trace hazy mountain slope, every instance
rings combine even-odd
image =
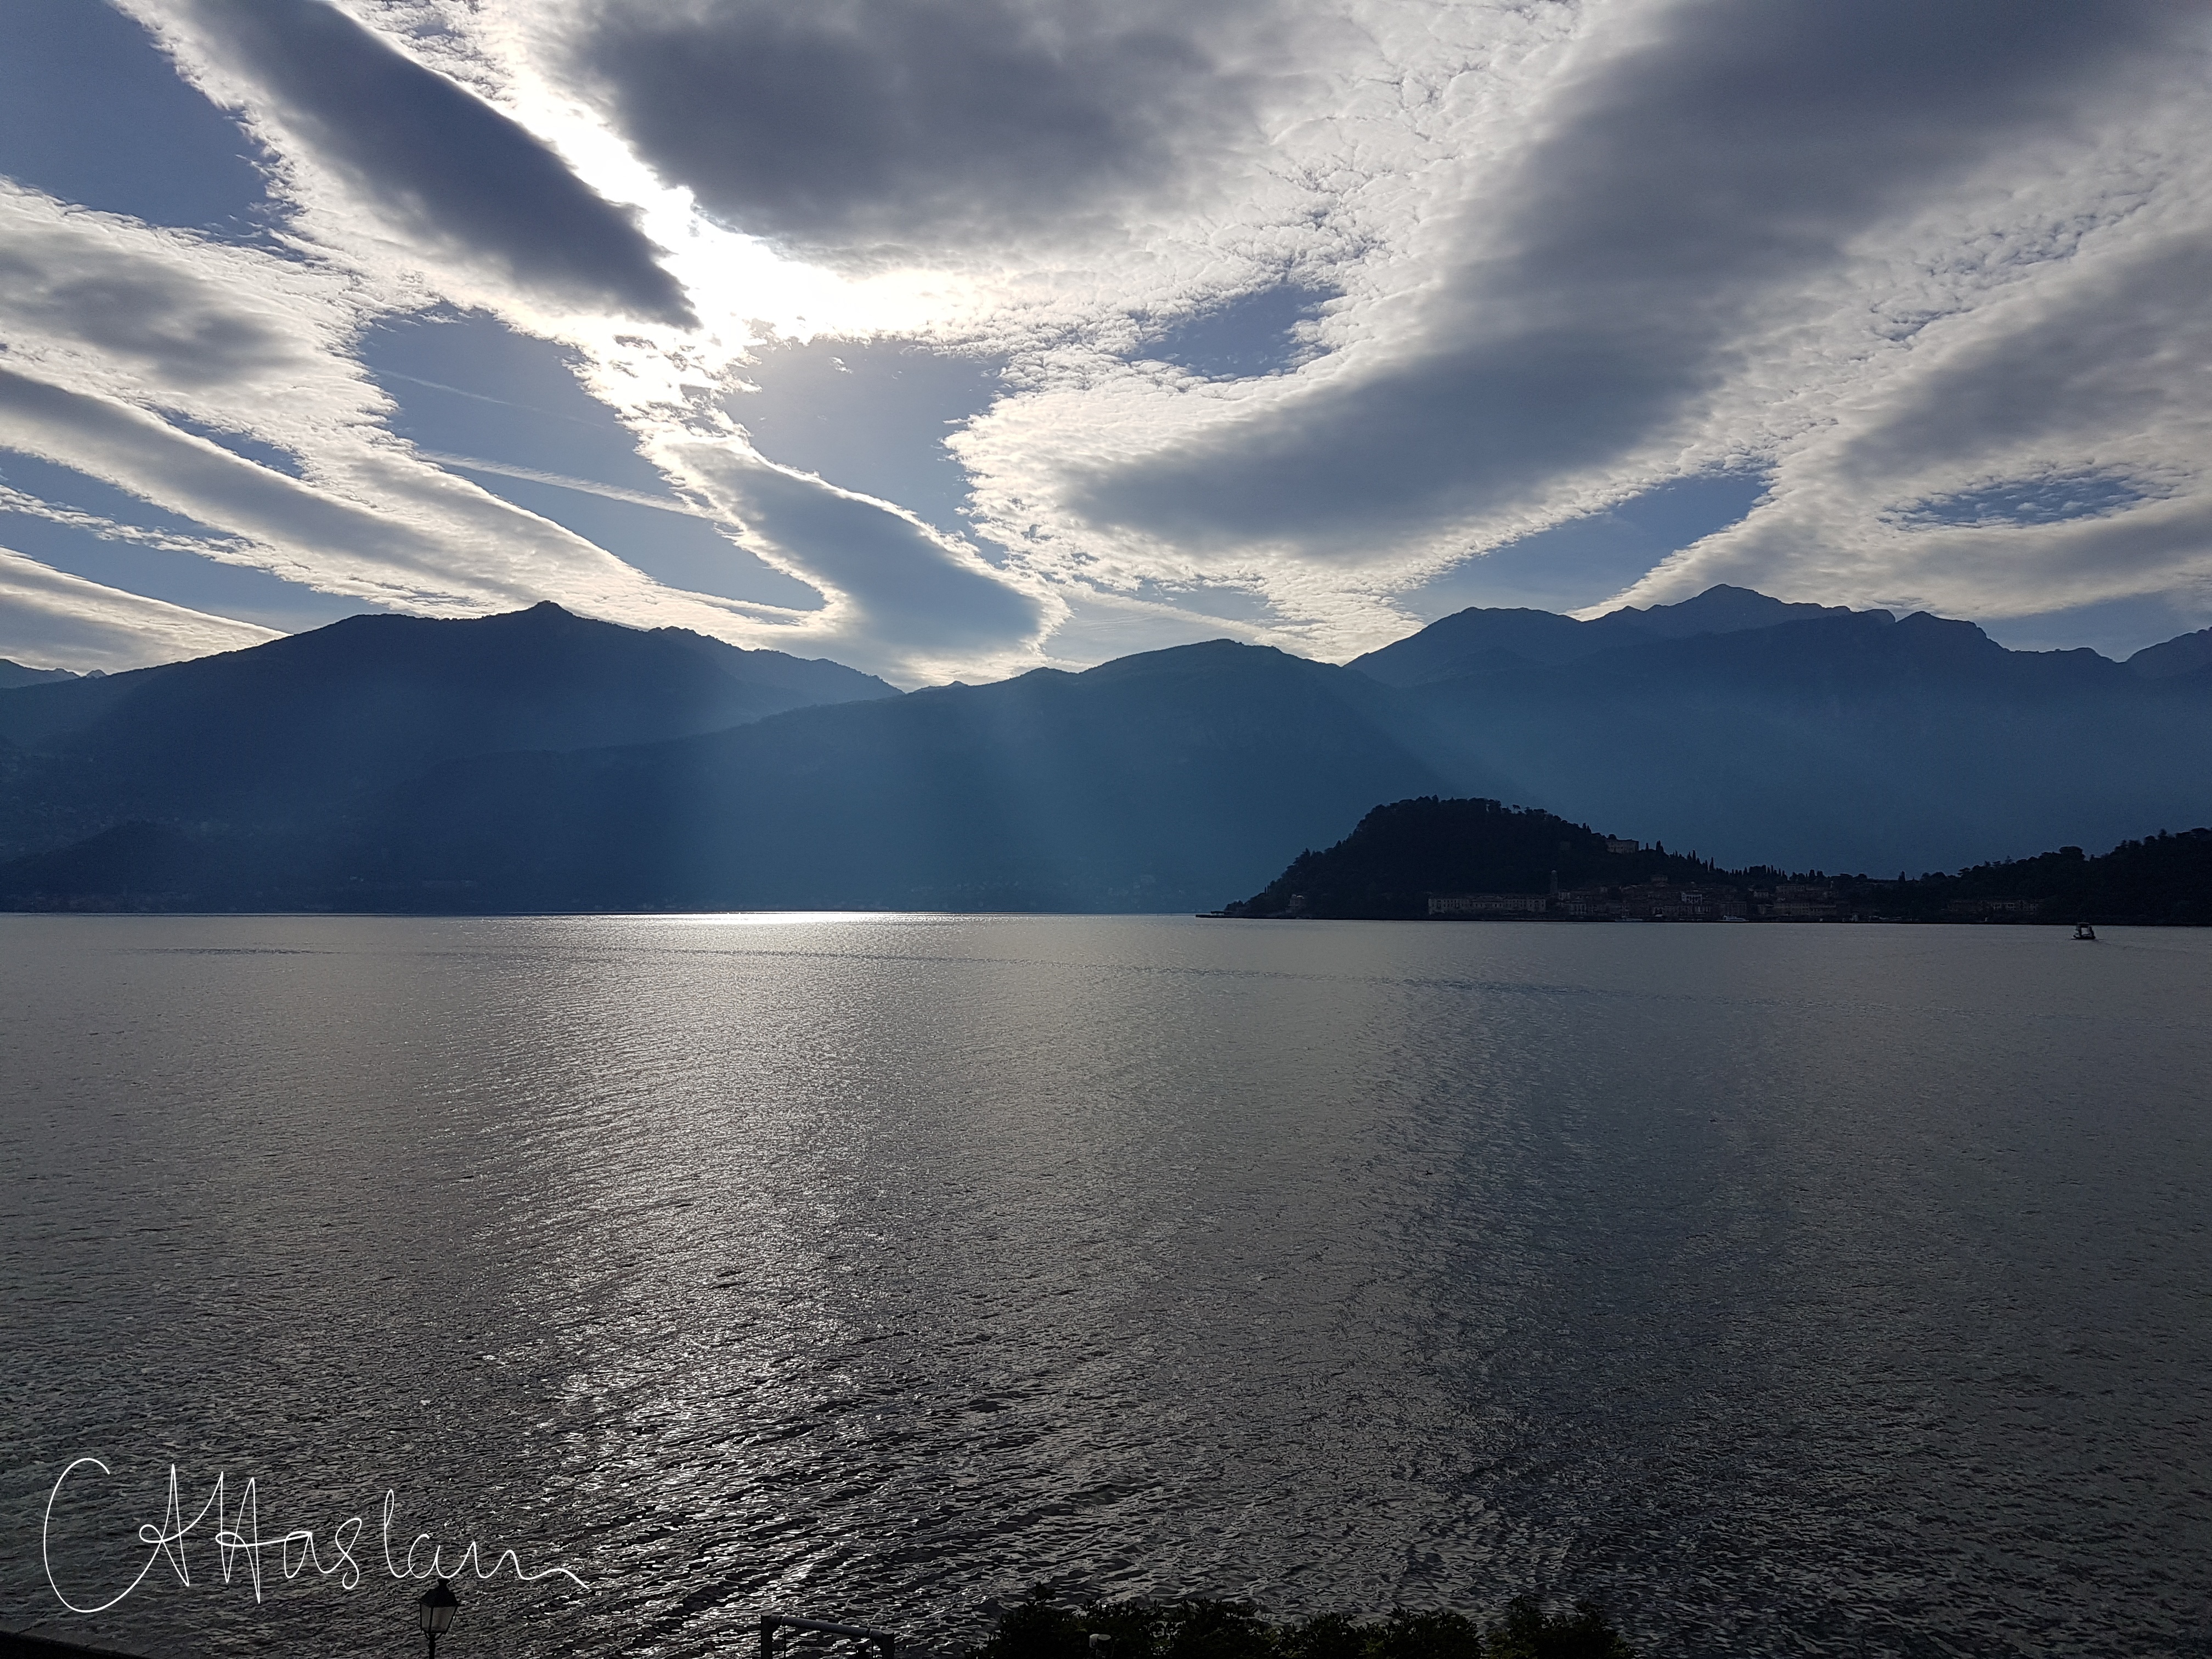
[[[1126,659],[1091,670],[800,709],[737,725],[763,695],[715,665],[734,653],[708,641],[586,623],[550,608],[482,623],[356,626],[137,676],[0,693],[0,738],[37,733],[36,752],[0,750],[15,849],[55,850],[139,818],[173,833],[109,840],[10,876],[16,902],[58,902],[80,882],[239,905],[499,908],[744,907],[1210,908],[1263,884],[1302,848],[1336,842],[1376,803],[1425,794],[1486,796],[1579,822],[1635,825],[1683,854],[1894,874],[2125,839],[2212,821],[2212,671],[2149,677],[2088,652],[2009,653],[1967,623],[1793,607],[1725,588],[1615,625],[1528,613],[1486,613],[1526,648],[1571,639],[1580,654],[1547,664],[1498,646],[1475,671],[1395,688],[1364,674],[1223,641]],[[875,686],[848,671],[782,662],[787,682],[829,671],[830,690]],[[313,645],[320,655],[292,669],[264,654]],[[1424,632],[1464,635],[1465,615]]]
[[[1602,650],[1617,641],[1573,618],[1537,610],[1475,608],[1440,619],[1412,635],[1353,659],[1347,666],[1388,685],[1407,687],[1526,664],[1559,665]]]
[[[647,637],[677,646],[698,654],[736,682],[780,696],[780,709],[851,702],[897,695],[896,689],[877,678],[827,659],[802,659],[774,650],[742,648],[708,635],[674,627],[650,630]]]
[[[1641,823],[1671,844],[1733,862],[1771,857],[1802,866],[1915,870],[2027,854],[2059,842],[2093,845],[2212,819],[2212,698],[2191,679],[2146,683],[2093,652],[2008,653],[1968,623],[1871,612],[1788,623],[1776,628],[1634,644],[1557,667],[1528,665],[1424,685],[1411,692],[1449,742],[1444,768],[1513,775],[1527,789],[1517,799],[1588,821]]]
[[[525,611],[467,621],[366,615],[242,651],[118,675],[0,693],[0,736],[40,757],[0,811],[0,843],[24,850],[128,818],[212,817],[253,821],[313,816],[348,793],[387,786],[448,757],[522,749],[568,749],[653,740],[723,728],[807,704],[896,696],[882,682],[838,665],[737,649],[681,630],[643,631],[575,617],[549,603]]]
[[[2132,672],[2147,678],[2167,678],[2212,671],[2212,628],[2191,633],[2142,649],[2128,658],[2124,665]]]
[[[1407,687],[1528,664],[1560,665],[1643,641],[1770,629],[1788,623],[1851,616],[1844,608],[1789,603],[1723,584],[1676,605],[1622,609],[1588,622],[1540,611],[1473,608],[1438,620],[1407,638],[1356,659],[1348,665],[1386,684]],[[1862,613],[1888,620],[1889,612]]]
[[[42,669],[27,666],[8,659],[0,658],[0,691],[44,684],[59,684],[76,680],[79,677],[70,671],[59,669]]]
[[[997,686],[927,690],[892,703],[810,710],[687,743],[580,756],[514,757],[488,767],[453,766],[415,787],[380,827],[401,878],[474,880],[497,903],[520,905],[1127,909],[1197,908],[1265,874],[1310,837],[1325,836],[1401,778],[1436,788],[1440,775],[1392,733],[1394,709],[1360,677],[1265,649],[1218,642],[1124,659],[1077,676],[1042,670]],[[530,837],[523,857],[509,860],[515,827]]]
[[[1395,735],[1391,695],[1358,675],[1258,647],[1218,642],[1127,658],[1079,675],[1042,670],[995,686],[936,688],[893,701],[808,709],[702,738],[578,753],[520,753],[445,763],[332,824],[243,859],[222,838],[205,839],[199,902],[437,908],[902,908],[1123,909],[1205,908],[1260,884],[1304,844],[1335,838],[1377,798],[1441,788],[1446,781]],[[20,898],[38,873],[26,866],[7,874]]]

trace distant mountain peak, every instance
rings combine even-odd
[[[46,669],[24,665],[0,657],[0,690],[9,690],[30,685],[64,682],[82,678],[71,671],[58,668]]]
[[[1699,634],[1739,632],[1818,617],[1843,617],[1862,613],[1893,620],[1887,611],[1856,613],[1848,607],[1785,601],[1743,587],[1719,583],[1687,599],[1671,604],[1641,607],[1625,606],[1591,620],[1597,625],[1631,626],[1644,633],[1662,637],[1689,637]]]
[[[239,650],[114,676],[0,691],[0,738],[28,757],[0,797],[0,844],[49,839],[58,799],[88,827],[136,817],[155,821],[276,818],[415,775],[455,758],[514,751],[561,751],[659,742],[727,729],[811,706],[896,697],[881,680],[840,665],[744,650],[685,630],[646,630],[574,614],[550,601],[516,611],[463,619],[368,613]]]
[[[1385,684],[1407,686],[1531,666],[1559,666],[1623,647],[1757,631],[1811,622],[1845,623],[1882,628],[1896,621],[1892,612],[1780,600],[1749,589],[1721,583],[1674,605],[1620,608],[1587,621],[1539,610],[1471,608],[1436,621],[1413,635],[1355,659],[1350,665]]]
[[[1177,662],[1209,663],[1290,656],[1276,648],[1224,637],[1171,646],[1113,659],[1081,672],[1089,675],[1131,665],[1127,672],[1139,672],[1144,668]]]
[[[489,613],[481,617],[464,619],[466,623],[541,630],[554,628],[574,626],[599,629],[627,627],[622,624],[579,614],[549,599],[512,611]]]

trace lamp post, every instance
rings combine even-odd
[[[418,1599],[418,1623],[428,1639],[429,1659],[434,1659],[437,1638],[450,1628],[459,1607],[458,1599],[443,1579],[440,1579]]]

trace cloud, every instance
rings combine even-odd
[[[16,551],[0,546],[0,656],[40,666],[112,672],[251,647],[279,636],[273,630],[136,595],[58,571]]]
[[[759,644],[766,634],[776,642],[821,625],[815,617],[663,587],[594,544],[431,465],[399,446],[367,443],[318,455],[318,477],[303,481],[262,465],[118,400],[97,398],[0,368],[0,446],[78,471],[219,533],[198,545],[210,557],[256,567],[326,592],[350,594],[392,609],[440,615],[475,615],[552,599],[579,611],[642,626],[681,625]],[[798,512],[793,486],[769,500],[787,515]],[[880,656],[881,643],[863,635],[851,641]],[[763,619],[796,618],[783,627],[765,627]]]
[[[1462,210],[1459,257],[1425,307],[1421,327],[1395,357],[1313,377],[1298,394],[1267,401],[1168,452],[1076,473],[1070,484],[1073,510],[1088,520],[1191,547],[1273,544],[1309,557],[1361,562],[1504,512],[1540,506],[1568,478],[1631,463],[1656,445],[1678,447],[1702,425],[1747,351],[1818,279],[1849,260],[1855,240],[2019,138],[2069,121],[2098,93],[2151,67],[2178,42],[2181,9],[2160,1],[2094,8],[1953,3],[1936,10],[1901,0],[1838,8],[1731,0],[1627,14],[1591,39],[1545,106],[1534,142]]]
[[[605,549],[448,471],[389,432],[390,401],[347,351],[368,312],[363,296],[341,275],[269,253],[68,209],[33,192],[0,190],[0,445],[94,478],[207,532],[155,535],[54,502],[10,497],[11,507],[177,554],[257,568],[319,591],[427,614],[469,615],[554,599],[579,611],[641,625],[686,625],[745,644],[830,651],[907,679],[1027,659],[1051,607],[982,562],[972,549],[888,505],[760,460],[723,416],[677,427],[653,459],[696,499],[592,486],[614,496],[709,519],[829,598],[820,610],[793,610],[665,587]],[[291,471],[262,464],[216,438],[295,460]],[[532,468],[519,476],[579,483]]]
[[[181,534],[175,532],[128,523],[48,500],[7,484],[0,483],[0,513],[11,513],[90,534],[101,541],[137,546],[163,552],[187,554],[224,562],[240,562],[251,556],[246,544]]]
[[[479,606],[524,600],[532,589],[502,579],[496,562],[471,573],[457,549],[390,516],[333,496],[129,406],[0,369],[0,445],[91,475],[160,507],[240,537],[239,556],[286,578],[404,607],[444,609],[458,603]]]
[[[342,349],[358,321],[358,298],[343,274],[183,232],[158,230],[118,216],[84,211],[0,179],[0,336],[13,366],[62,379],[82,390],[144,398],[222,427],[266,436],[278,426],[373,420],[378,393]]]
[[[234,538],[196,544],[208,556],[264,568],[286,579],[420,614],[466,615],[520,607],[549,596],[579,611],[642,626],[678,625],[780,648],[829,651],[913,682],[986,660],[1008,665],[1027,659],[1052,607],[994,571],[973,552],[896,508],[757,460],[732,441],[676,445],[668,459],[750,549],[823,592],[830,601],[821,611],[792,611],[664,588],[594,544],[398,450],[362,449],[346,468],[346,495],[264,467],[143,411],[0,369],[0,445],[80,471]]]
[[[0,361],[20,441],[179,514],[177,556],[247,560],[328,591],[458,614],[546,597],[602,615],[838,654],[900,678],[980,674],[1221,629],[1322,655],[1379,644],[1479,582],[1468,562],[1503,548],[1527,591],[1590,596],[1638,575],[1546,532],[1722,478],[1760,480],[1758,504],[1642,579],[1638,603],[1722,579],[1831,603],[1927,602],[1981,615],[2201,587],[2210,391],[2201,386],[2212,161],[2201,137],[2205,0],[1822,7],[1757,0],[118,0],[152,26],[186,74],[266,142],[276,233],[249,248],[81,211],[0,185]],[[358,361],[393,317],[432,315],[441,295],[500,337],[526,337],[604,407],[605,485],[708,520],[826,599],[804,612],[672,591],[611,554],[653,530],[571,514],[605,548],[449,472],[395,434],[492,460],[520,486],[604,471],[525,428],[520,381],[475,361],[401,366],[470,394],[470,419],[434,435],[410,424]],[[991,367],[967,402],[881,396],[863,372],[807,378],[804,362],[898,357],[902,343]],[[716,544],[699,537],[701,564],[652,567],[712,588]],[[1723,521],[1717,514],[1652,539],[1654,559]]]
[[[696,325],[690,303],[632,216],[583,183],[550,147],[472,92],[416,61],[324,0],[189,0],[182,13],[217,62],[253,88],[252,104],[417,243],[442,246],[495,264],[521,285],[580,303],[677,325]]]
[[[568,71],[647,161],[734,226],[822,252],[953,249],[1011,240],[1174,193],[1191,174],[1240,143],[1253,127],[1254,80],[1240,62],[1257,7],[1227,0],[607,0],[589,10],[569,46]]]
[[[2070,451],[2084,434],[2124,436],[2133,465],[2195,472],[2205,459],[2201,443],[2212,402],[2202,384],[2203,365],[2212,362],[2212,242],[2194,225],[2166,235],[2149,226],[2086,250],[2063,279],[1986,310],[1978,320],[1933,342],[1925,368],[1879,399],[1877,417],[1856,422],[1837,456],[1842,473],[1863,483],[1987,466],[1991,457]],[[2177,422],[2193,428],[2191,441],[2173,445]]]
[[[674,442],[660,459],[734,525],[747,548],[825,593],[827,606],[803,626],[810,647],[846,653],[911,682],[942,675],[1025,665],[1060,609],[1047,597],[1018,585],[989,566],[968,544],[940,533],[902,509],[758,459],[728,443]]]
[[[1716,581],[1753,580],[1790,591],[1818,591],[1852,603],[2016,617],[2146,592],[2212,590],[2212,392],[2201,366],[2212,361],[2212,242],[2199,229],[2131,225],[2093,240],[2052,279],[1924,330],[1887,373],[1873,372],[1834,420],[1792,447],[1771,497],[1739,526],[1699,542],[1654,571],[1631,591],[1637,604],[1683,597]]]
[[[129,363],[155,383],[180,391],[198,392],[251,380],[289,367],[307,367],[311,346],[268,313],[256,313],[180,277],[180,272],[97,259],[76,270],[36,258],[21,246],[0,248],[0,283],[9,289],[6,307],[10,320],[29,336],[70,341],[118,362]]]

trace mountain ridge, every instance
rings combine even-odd
[[[85,678],[71,671],[59,668],[44,669],[30,666],[6,658],[0,658],[0,690],[11,690],[42,684],[58,684]]]
[[[2148,674],[2087,652],[2012,653],[1963,621],[1796,605],[1720,588],[1607,626],[1536,612],[1460,613],[1423,629],[1443,644],[1394,659],[1407,683],[1222,640],[902,696],[848,669],[748,654],[699,636],[589,622],[550,607],[461,623],[382,617],[132,677],[0,692],[0,830],[15,859],[0,876],[9,904],[125,902],[131,852],[164,869],[161,903],[256,908],[778,908],[1206,909],[1258,886],[1299,848],[1333,842],[1377,801],[1426,794],[1505,799],[1579,821],[1626,823],[1738,863],[1758,857],[1832,868],[1936,867],[2212,821],[2212,673],[2191,667],[2189,635]],[[432,674],[398,646],[422,639],[496,641],[510,635],[562,646],[531,696],[484,649]],[[1576,642],[1553,663],[1493,647],[1474,672],[1445,673],[1481,629]],[[738,691],[725,665],[751,664],[784,679]],[[289,650],[328,669],[295,685],[278,672]],[[826,672],[846,700],[805,704],[804,680]],[[182,695],[213,674],[230,702]],[[98,839],[141,822],[161,836]],[[424,724],[425,705],[470,716]]]
[[[1853,612],[1844,608],[1784,601],[1722,583],[1676,605],[1621,608],[1589,620],[1538,610],[1472,607],[1437,620],[1403,639],[1354,659],[1347,665],[1388,684],[1406,687],[1455,677],[1474,663],[1498,656],[1553,667],[1642,641],[1667,641],[1771,628],[1789,622],[1857,615],[1893,620],[1888,611]]]
[[[842,665],[742,650],[681,629],[640,630],[576,616],[550,602],[520,611],[465,620],[366,615],[230,653],[107,676],[0,692],[0,738],[26,754],[28,774],[0,809],[0,846],[36,851],[41,829],[64,823],[91,829],[134,817],[259,817],[312,813],[349,792],[386,785],[446,758],[518,749],[594,747],[710,730],[822,702],[897,696],[895,689]],[[73,810],[41,820],[33,798],[42,789]]]
[[[1187,908],[1213,902],[1221,884],[1364,809],[1371,795],[1446,782],[1387,729],[1389,692],[1357,674],[1265,647],[1219,641],[1124,658],[1077,674],[1044,668],[988,687],[937,687],[888,701],[814,706],[714,732],[578,751],[517,751],[444,761],[373,797],[356,797],[307,831],[201,836],[185,826],[77,849],[112,882],[128,873],[118,845],[160,849],[172,908]],[[74,868],[64,847],[0,869],[0,895],[21,904],[57,895],[51,876]]]

